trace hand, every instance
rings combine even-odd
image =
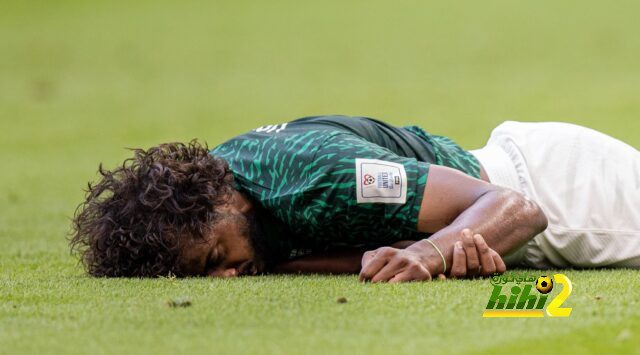
[[[472,235],[469,229],[462,230],[462,241],[455,242],[453,254],[453,264],[451,268],[450,276],[456,278],[487,276],[491,276],[495,273],[505,273],[506,267],[500,255],[488,246],[483,237],[479,234]]]
[[[411,281],[426,281],[431,280],[432,276],[423,263],[419,254],[410,250],[405,250],[388,247],[383,247],[372,251],[365,252],[362,258],[362,268],[359,277],[359,281],[384,282],[393,283]]]

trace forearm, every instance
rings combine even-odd
[[[489,191],[481,196],[468,208],[457,217],[452,223],[435,233],[429,238],[440,250],[444,256],[449,270],[453,259],[453,247],[456,241],[461,240],[461,231],[468,227],[473,233],[482,234],[490,248],[503,255],[515,249],[545,229],[547,224],[546,218],[537,205],[514,191],[502,189],[496,189]],[[418,251],[424,256],[424,261],[431,273],[436,274],[442,273],[443,269],[442,259],[432,245],[423,240],[406,249]]]
[[[289,260],[276,266],[274,273],[320,273],[343,274],[358,273],[361,265],[361,260],[364,250],[360,249],[346,249],[340,250],[308,255]]]
[[[347,274],[359,273],[361,266],[361,262],[365,249],[345,249],[309,255],[289,260],[276,266],[274,272],[277,273],[316,273]],[[404,249],[417,241],[405,240],[392,244],[391,247],[400,249]]]

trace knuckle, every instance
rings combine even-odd
[[[394,249],[390,247],[384,247],[379,249],[379,252],[382,256],[389,257],[395,254],[395,249]]]
[[[394,255],[390,261],[391,264],[402,266],[409,264],[409,260],[405,257],[398,255]]]
[[[484,254],[489,253],[489,248],[486,243],[480,243],[476,245],[479,252]]]

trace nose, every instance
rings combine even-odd
[[[210,276],[217,277],[221,277],[225,278],[234,277],[238,276],[238,270],[235,268],[228,268],[226,269],[222,269],[216,270],[211,273],[210,272]]]

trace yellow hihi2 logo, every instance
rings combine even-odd
[[[553,289],[555,284],[559,284],[563,286],[561,292],[556,296],[552,300],[545,310],[547,315],[551,317],[567,317],[570,315],[572,308],[560,308],[560,305],[568,298],[572,291],[572,284],[568,277],[562,274],[557,274],[553,275],[553,279],[548,276],[542,276],[538,277],[525,273],[525,275],[513,274],[507,275],[502,275],[496,274],[489,280],[493,286],[493,290],[482,317],[544,317],[543,311],[550,293]],[[511,287],[506,286],[508,283],[516,283]],[[503,289],[508,290],[509,293],[503,294]],[[537,291],[532,291],[534,286]]]

